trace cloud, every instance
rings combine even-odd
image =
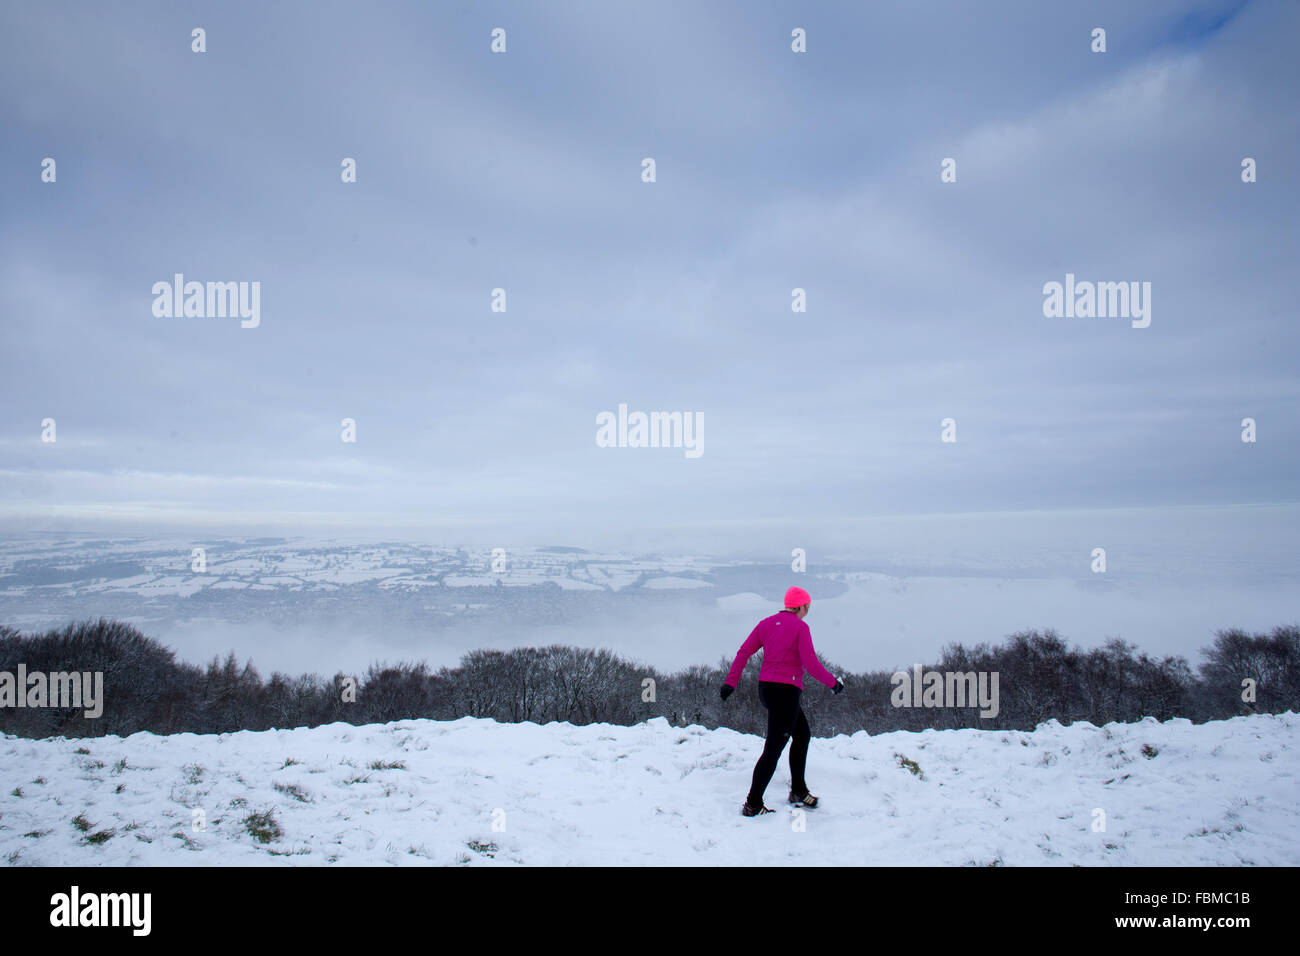
[[[0,423],[0,466],[15,484],[0,501],[16,511],[137,507],[165,515],[456,515],[601,532],[614,520],[634,534],[713,520],[762,523],[774,511],[845,517],[861,513],[1251,501],[1294,496],[1296,394],[1292,313],[1297,129],[1277,119],[1295,98],[1291,4],[1169,3],[981,7],[832,4],[799,10],[690,4],[636,8],[576,3],[552,10],[402,5],[367,10],[364,31],[349,8],[325,5],[310,36],[285,9],[233,4],[211,12],[209,54],[189,53],[186,26],[168,11],[17,14],[0,45],[0,112],[13,130],[0,155],[30,182],[13,190],[0,250],[1,367],[9,413]],[[594,447],[594,415],[621,402],[643,409],[698,411],[708,419],[704,458]],[[149,287],[177,271],[196,279],[262,282],[262,326],[152,317]],[[1069,272],[1088,279],[1152,281],[1153,324],[1043,318],[1041,286]],[[1235,432],[1243,416],[1258,417],[1266,442],[1245,450]],[[510,53],[486,52],[493,17],[508,18]],[[39,184],[32,157],[59,155],[59,183]],[[35,447],[35,422],[58,419],[58,449]],[[1111,52],[1088,53],[1088,30],[1106,24]],[[791,26],[809,29],[809,54],[789,53]],[[940,420],[958,420],[958,446],[938,442]],[[1260,182],[1239,182],[1244,155],[1259,159]],[[659,160],[659,182],[639,182],[641,157]],[[358,183],[338,182],[342,157],[358,159]],[[958,182],[939,183],[939,161],[956,158]],[[342,418],[358,421],[356,445],[339,441]],[[790,312],[792,288],[806,289],[808,313]],[[496,287],[508,290],[507,312],[488,309]]]

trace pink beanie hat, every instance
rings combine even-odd
[[[800,607],[811,602],[811,598],[807,591],[797,586],[793,586],[786,591],[784,601],[784,606],[788,608],[793,608]]]

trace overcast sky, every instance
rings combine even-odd
[[[787,519],[825,528],[861,515],[1297,501],[1297,202],[1300,5],[1290,2],[621,3],[6,4],[0,17],[0,526],[54,528],[105,520],[247,527],[496,527],[520,542],[545,534],[570,542],[667,526],[728,529]],[[190,280],[260,282],[260,325],[244,329],[237,318],[156,318],[152,286],[178,273]],[[1122,318],[1045,318],[1043,285],[1066,278],[1151,283],[1149,328]],[[703,450],[597,447],[596,416],[619,407],[700,415]],[[940,442],[940,420],[955,419],[957,443]],[[1244,417],[1257,420],[1258,442],[1240,441]],[[340,181],[344,157],[356,159],[357,183]],[[955,158],[957,182],[940,182],[941,161]],[[791,312],[793,288],[806,289],[807,313]],[[342,418],[356,419],[356,443],[340,440]],[[806,29],[807,53],[791,51],[792,29]],[[1091,52],[1093,27],[1106,29],[1106,53]],[[192,28],[206,30],[206,53],[191,52]],[[1243,158],[1256,160],[1258,182],[1242,183]],[[492,289],[506,289],[507,312],[491,311]],[[40,181],[44,158],[56,160],[57,182]],[[495,27],[506,30],[506,53],[489,49]],[[44,418],[56,420],[56,442],[40,441]],[[644,158],[656,160],[656,182],[641,181]]]

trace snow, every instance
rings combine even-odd
[[[142,574],[121,578],[111,579],[98,583],[86,585],[83,589],[88,592],[95,592],[113,590],[123,590],[139,592],[141,587],[155,581],[158,576],[153,574]]]
[[[556,583],[564,590],[576,590],[599,591],[604,590],[599,586],[593,583],[567,578],[556,578],[552,580]]]
[[[635,583],[639,576],[639,570],[634,566],[630,569],[614,567],[609,565],[598,565],[589,563],[586,567],[587,574],[594,583],[608,588],[614,591],[618,591]]]
[[[774,606],[778,603],[754,592],[743,592],[718,598],[715,603],[720,610],[731,612],[764,612],[774,613],[781,608]]]
[[[0,798],[0,851],[11,863],[39,865],[460,865],[988,865],[1300,865],[1296,738],[1300,717],[1289,712],[1194,725],[1186,720],[1064,727],[1051,720],[1031,733],[965,729],[813,738],[807,776],[823,805],[811,811],[788,811],[785,759],[766,794],[777,813],[750,819],[738,814],[762,740],[726,729],[670,726],[662,717],[635,726],[505,723],[473,718],[226,734],[31,740],[5,735],[0,742],[6,784]],[[256,842],[243,823],[249,813],[271,809],[284,834],[266,845]],[[79,817],[107,838],[92,845],[72,822]],[[207,814],[204,832],[191,827],[195,807]],[[1093,832],[1096,808],[1106,812],[1106,832]],[[916,762],[922,777],[905,768],[899,756]]]
[[[425,587],[442,587],[442,582],[435,580],[418,578],[399,577],[382,580],[378,585],[381,590],[402,590],[409,591]]]
[[[641,586],[648,589],[681,589],[714,587],[714,585],[710,582],[676,576],[666,576],[648,579]]]
[[[375,566],[368,568],[335,568],[303,572],[298,576],[305,581],[339,584],[357,584],[411,573],[409,568]]]
[[[710,586],[700,577],[736,563],[695,556],[640,558],[629,554],[582,551],[556,553],[531,547],[458,550],[389,541],[367,547],[331,539],[295,538],[262,542],[231,538],[208,539],[206,572],[195,574],[189,569],[194,543],[183,536],[158,541],[128,538],[83,540],[75,536],[53,541],[42,533],[0,541],[0,579],[28,563],[69,578],[55,585],[0,581],[0,598],[50,594],[50,601],[82,595],[119,593],[151,599],[188,597],[223,579],[304,592],[375,583],[383,590],[409,591],[428,586],[467,587],[529,587],[553,583],[567,590],[617,591],[636,586],[644,574],[658,576],[650,588]],[[143,573],[117,578],[91,577],[97,565],[114,559],[143,566]],[[505,573],[493,572],[500,551],[506,558]],[[446,574],[445,581],[428,580]],[[408,564],[418,560],[419,570]]]

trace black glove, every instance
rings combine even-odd
[[[730,695],[734,692],[735,688],[725,683],[721,688],[720,693],[721,699],[725,701]]]
[[[833,688],[833,693],[839,694],[843,692],[845,686],[842,680],[836,677],[836,683]]]

